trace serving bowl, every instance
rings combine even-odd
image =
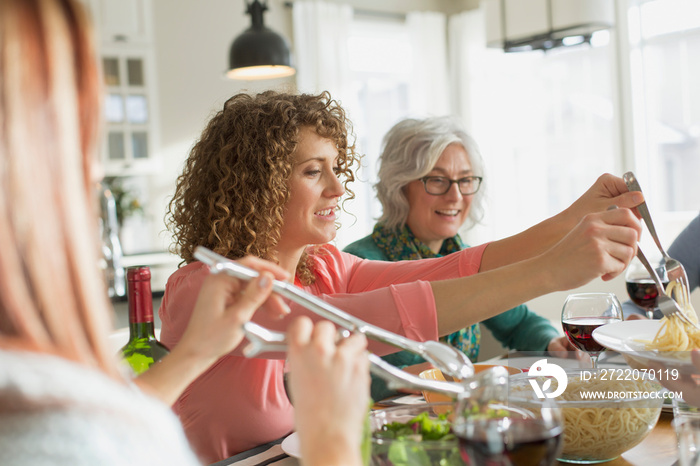
[[[495,367],[504,367],[510,375],[521,374],[523,370],[509,366],[489,364],[474,364],[474,373],[477,374]],[[445,381],[446,379],[443,373],[438,368],[430,368],[419,373],[420,378],[428,380]],[[450,397],[444,394],[437,393],[423,390],[422,394],[425,400],[430,403],[448,402],[453,401]]]
[[[424,403],[426,404],[407,405],[372,411],[369,416],[369,425],[371,449],[370,466],[430,466],[436,464],[443,466],[465,466],[460,454],[457,438],[451,433],[451,421],[454,410],[454,403]]]
[[[612,460],[640,443],[650,432],[657,422],[664,401],[660,394],[662,388],[658,383],[650,380],[638,371],[604,369],[596,370],[561,370],[557,375],[566,374],[567,385],[563,393],[552,398],[562,410],[564,421],[564,444],[558,460],[573,463],[597,463]],[[531,380],[538,385],[545,396],[555,394],[559,386],[556,375],[533,377],[523,374],[510,377],[509,404],[517,404],[519,399],[530,401],[539,399]]]

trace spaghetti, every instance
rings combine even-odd
[[[563,403],[564,429],[564,445],[562,453],[567,459],[607,459],[615,457],[636,445],[645,437],[655,424],[660,412],[660,406],[649,408],[649,402],[644,400],[620,401],[606,401],[598,403],[591,401],[584,403]],[[566,391],[558,398],[562,401],[585,401],[583,393],[620,392],[644,392],[655,391],[651,383],[645,381],[619,380],[598,380],[584,381],[579,378],[570,380]]]
[[[616,393],[629,393],[656,392],[659,387],[655,383],[644,380],[583,380],[579,377],[570,377],[565,392],[555,399],[561,408],[564,421],[564,441],[561,458],[576,461],[596,461],[612,459],[640,443],[655,425],[661,410],[661,403],[644,399],[596,399],[585,394],[618,392]],[[517,387],[515,391],[527,390],[527,387]],[[551,384],[556,385],[556,380],[552,380]]]
[[[694,326],[685,322],[677,315],[661,318],[661,325],[653,340],[645,345],[647,350],[670,351],[689,351],[695,348],[700,348],[700,330]],[[670,282],[666,289],[666,294],[674,299],[678,304],[684,314],[693,322],[698,323],[697,315],[689,300],[687,291],[683,284],[677,280]]]

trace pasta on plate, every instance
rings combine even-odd
[[[675,315],[670,317],[663,317],[661,320],[661,325],[656,335],[653,340],[645,343],[646,350],[654,350],[668,352],[685,352],[696,348],[700,348],[700,330],[693,326],[684,322],[680,317]],[[667,295],[673,298],[687,317],[692,321],[698,323],[698,317],[689,300],[687,291],[681,282],[677,281],[671,281],[666,289]],[[683,353],[677,357],[684,357]]]

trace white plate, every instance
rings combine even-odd
[[[405,395],[391,400],[392,404],[403,405],[408,405],[421,404],[426,402],[422,395]]]
[[[612,323],[600,327],[594,330],[593,337],[598,343],[609,349],[620,352],[647,367],[651,363],[659,363],[666,368],[694,372],[695,368],[690,361],[689,352],[661,352],[654,350],[646,350],[643,340],[652,341],[659,329],[661,324],[659,320],[633,320]]]
[[[282,441],[280,445],[283,451],[288,455],[295,458],[301,458],[299,439],[297,432],[293,432]]]

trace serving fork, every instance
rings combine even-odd
[[[662,246],[651,218],[646,202],[642,202],[637,208],[645,223],[655,243],[663,257],[669,280],[672,281],[677,280],[682,286],[683,299],[689,303],[689,283],[686,272],[682,264],[677,260],[669,256]],[[630,171],[623,174],[623,179],[628,187],[629,191],[637,191],[641,193],[642,191],[637,179],[633,172]]]
[[[293,285],[277,280],[273,280],[273,291],[348,330],[363,333],[368,338],[395,346],[418,355],[448,375],[460,379],[466,379],[474,374],[473,364],[465,354],[459,350],[442,342],[430,341],[418,342],[365,322],[312,295]],[[248,281],[258,276],[258,272],[218,254],[202,246],[198,246],[195,250],[194,257],[210,267],[211,273],[226,273],[237,278]]]

